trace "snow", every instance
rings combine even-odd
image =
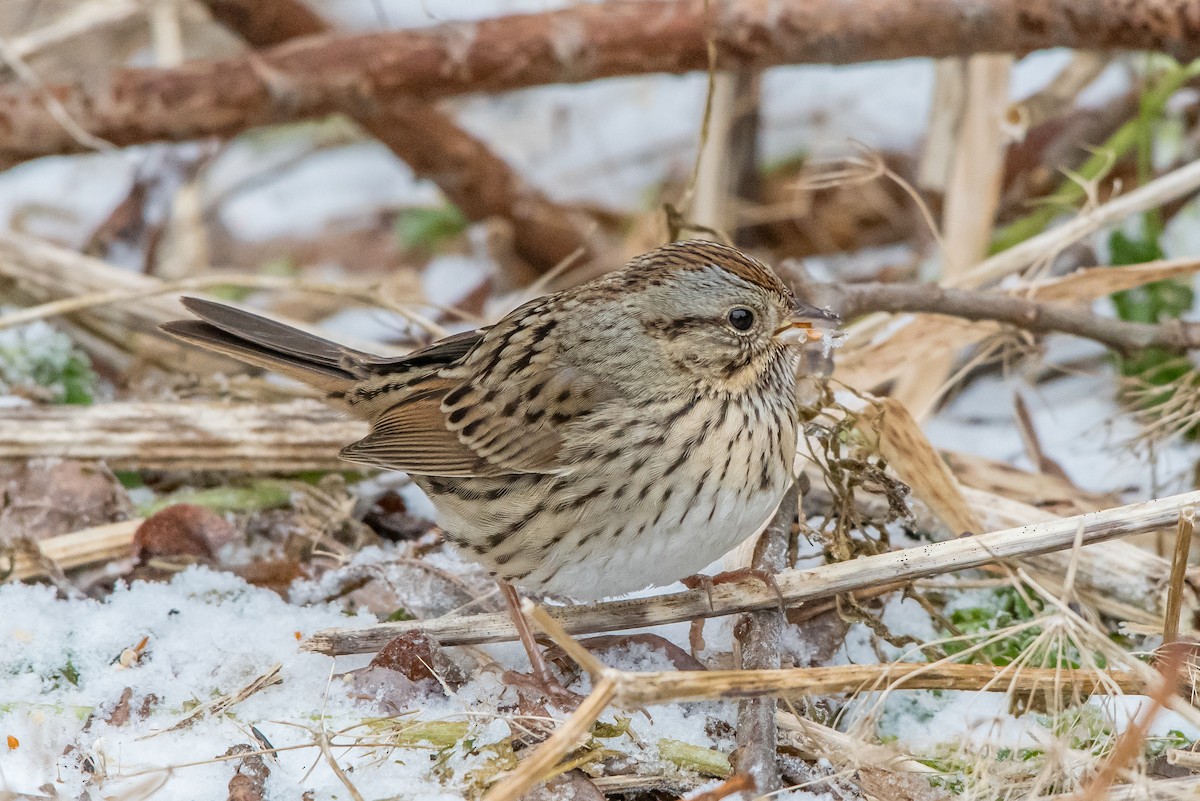
[[[429,747],[334,749],[359,790],[368,798],[390,797],[401,786],[423,800],[457,799],[453,779],[481,766],[480,748],[511,735],[502,706],[515,702],[515,693],[494,670],[475,670],[472,679],[449,698],[424,694],[410,699],[403,710],[390,710],[397,696],[386,686],[373,698],[356,698],[351,685],[336,676],[366,663],[367,657],[332,658],[299,650],[299,640],[321,628],[374,623],[373,615],[347,616],[339,606],[293,604],[226,573],[192,567],[165,584],[137,582],[101,600],[60,600],[51,587],[10,584],[0,586],[0,732],[20,744],[0,755],[0,791],[33,794],[47,784],[64,797],[74,797],[89,786],[112,798],[150,784],[160,800],[222,797],[234,766],[214,759],[239,742],[256,746],[251,726],[279,750],[269,762],[268,799],[293,799],[309,789],[319,798],[339,797],[343,789],[312,743],[316,732],[358,727],[381,715],[400,712],[399,722],[456,720],[467,723],[475,752],[466,754],[461,745],[444,750],[445,764],[431,762]],[[603,741],[606,747],[654,771],[677,771],[657,755],[656,742],[665,738],[729,752],[733,739],[708,733],[714,720],[733,726],[735,705],[710,703],[656,707],[651,715],[632,714],[631,735]],[[282,683],[264,688],[232,707],[227,715],[202,718],[184,728],[173,728],[198,704],[239,690],[279,663]],[[599,653],[600,659],[625,669],[672,669],[659,650],[635,644]],[[123,726],[103,722],[127,687],[132,690],[131,720]],[[487,649],[507,667],[520,666],[524,657],[516,644]],[[143,655],[129,667],[121,667],[119,656],[145,639]],[[135,712],[149,695],[157,698],[144,720]],[[359,729],[365,740],[379,741],[381,736]],[[90,775],[82,765],[86,758],[96,771]]]

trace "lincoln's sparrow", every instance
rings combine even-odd
[[[611,596],[673,581],[700,570],[754,532],[772,513],[791,479],[796,442],[796,393],[801,343],[821,337],[812,325],[836,322],[836,316],[800,303],[767,267],[734,249],[706,242],[686,242],[658,248],[599,280],[529,301],[489,328],[452,336],[399,358],[368,355],[234,308],[190,298],[183,302],[204,321],[180,321],[164,326],[174,336],[308,382],[374,425],[371,434],[341,451],[346,460],[406,471],[431,498],[446,534],[462,551],[500,577],[531,589],[581,598]]]

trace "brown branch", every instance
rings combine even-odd
[[[343,110],[412,169],[417,176],[431,180],[468,219],[479,221],[497,217],[510,221],[513,228],[513,250],[538,273],[545,272],[581,249],[587,251],[587,238],[572,214],[527,183],[485,144],[459,127],[454,120],[427,101],[404,96],[394,96],[369,104],[356,103]],[[214,17],[256,47],[271,47],[297,38],[330,32],[332,28],[300,0],[202,0]],[[293,88],[286,73],[276,73],[274,65],[262,69],[277,88],[287,94]]]
[[[759,69],[780,64],[841,63],[914,57],[964,56],[981,52],[1023,53],[1051,47],[1103,50],[1162,50],[1184,61],[1200,55],[1200,0],[1048,0],[1039,4],[1010,0],[964,3],[955,0],[871,0],[770,4],[749,0],[714,1],[707,16],[705,0],[675,0],[668,2],[580,4],[552,12],[346,37],[319,34],[282,45],[260,54],[189,64],[175,69],[122,69],[94,93],[66,84],[48,89],[88,131],[119,145],[235,134],[253,125],[301,119],[349,109],[370,109],[407,93],[433,98],[474,91],[502,91],[537,85],[659,72],[678,73],[708,68],[706,32],[713,31],[719,69]],[[57,153],[77,152],[81,147],[47,112],[38,93],[15,87],[0,93],[0,160],[17,161]]]
[[[1158,324],[1134,323],[1095,314],[1086,308],[1057,303],[1044,303],[995,291],[954,289],[931,284],[894,284],[872,283],[842,285],[809,281],[794,268],[785,272],[799,294],[817,304],[830,307],[846,319],[871,312],[940,314],[975,321],[987,320],[1005,323],[1036,334],[1063,333],[1093,340],[1122,355],[1129,356],[1149,347],[1159,347],[1182,353],[1200,347],[1200,324],[1171,320]]]
[[[260,48],[273,46],[298,38],[329,32],[330,28],[327,22],[300,0],[200,0],[216,21],[238,34],[253,47]]]
[[[733,758],[734,771],[750,775],[754,782],[756,794],[761,795],[779,790],[782,785],[777,758],[776,702],[771,698],[749,698],[739,702],[737,724],[737,749]],[[785,624],[783,608],[773,608],[746,614],[735,627],[740,655],[740,667],[745,670],[778,670],[781,666],[780,644]],[[751,569],[773,575],[786,568],[789,538],[800,498],[799,482],[792,482],[772,520],[757,543]]]

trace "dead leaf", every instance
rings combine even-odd
[[[369,668],[381,668],[401,673],[414,682],[432,680],[456,690],[467,680],[462,670],[445,652],[437,641],[425,633],[412,631],[393,638],[375,656],[370,663]]]
[[[237,537],[237,531],[222,516],[207,508],[191,504],[175,504],[160,511],[145,520],[134,534],[134,552],[140,563],[145,563],[150,557],[175,556],[192,556],[211,559],[217,547]]]
[[[229,780],[227,801],[262,801],[265,791],[265,782],[271,772],[260,754],[255,753],[256,749],[247,744],[239,744],[230,748],[225,755],[231,756],[245,752],[245,757],[238,762],[234,776]]]

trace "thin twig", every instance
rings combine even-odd
[[[947,288],[932,284],[885,284],[879,283],[847,284],[819,283],[797,278],[800,292],[822,305],[829,305],[846,319],[870,312],[940,314],[976,321],[987,320],[1005,323],[1033,333],[1063,333],[1093,340],[1123,355],[1131,355],[1148,347],[1160,347],[1179,353],[1200,347],[1200,325],[1172,319],[1160,324],[1137,323],[1101,316],[1086,309],[1059,303],[1045,303],[1001,292]],[[791,269],[789,276],[796,278],[797,272]]]
[[[1189,511],[1180,514],[1176,535],[1175,546],[1168,585],[1168,594],[1163,627],[1163,645],[1174,642],[1178,637],[1185,582],[1189,556],[1193,539],[1194,525],[1194,515]]]

